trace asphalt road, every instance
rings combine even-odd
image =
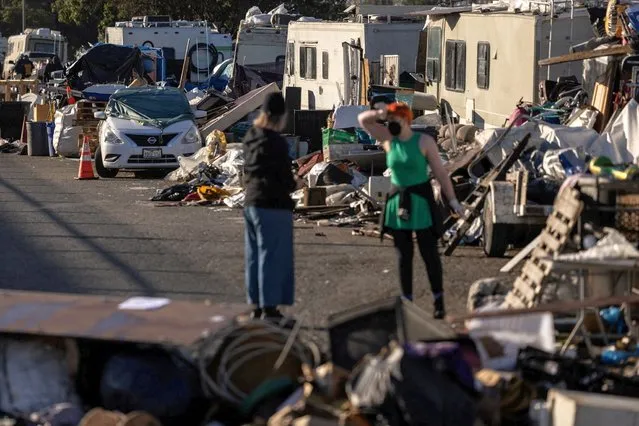
[[[115,295],[161,295],[174,298],[208,298],[214,302],[244,302],[243,265],[243,222],[240,210],[199,207],[159,207],[148,200],[157,189],[166,187],[167,183],[160,180],[135,179],[132,174],[121,174],[116,178],[91,181],[75,181],[78,162],[67,159],[0,154],[0,288],[11,289]],[[296,226],[296,313],[311,323],[321,325],[328,314],[399,293],[394,250],[389,242],[381,244],[378,239],[351,235],[351,230],[343,228],[320,228],[301,224]],[[446,297],[449,313],[464,312],[468,287],[475,280],[496,275],[506,259],[486,259],[479,248],[459,248],[452,257],[444,258]],[[416,302],[428,311],[432,307],[425,270],[420,261],[415,267]]]

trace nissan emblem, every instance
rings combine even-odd
[[[148,143],[152,145],[156,143],[157,142],[157,138],[155,137],[149,137],[147,140]]]

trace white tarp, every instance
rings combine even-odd
[[[607,152],[600,154],[610,158],[613,163],[635,163],[639,156],[639,105],[634,99],[630,101],[611,125],[609,132],[602,134],[597,142],[600,146],[607,146]]]
[[[75,157],[79,156],[78,139],[82,131],[82,127],[77,126],[73,126],[73,122],[76,116],[76,105],[70,105],[56,111],[54,120],[55,122],[55,126],[53,140],[54,149],[58,155],[66,157]]]
[[[332,128],[338,129],[355,128],[359,128],[358,117],[359,114],[369,109],[368,106],[356,106],[340,106],[335,110],[334,114],[334,118],[335,122]]]
[[[614,162],[624,162],[623,158],[615,153],[612,144],[592,129],[548,124],[542,123],[529,122],[521,126],[513,128],[500,143],[496,144],[497,138],[506,132],[506,128],[488,129],[478,134],[476,140],[487,152],[488,157],[495,166],[512,151],[515,141],[521,141],[527,133],[531,133],[531,138],[527,147],[538,147],[545,142],[556,144],[558,149],[567,148],[580,148],[587,154],[594,156],[607,156]],[[638,122],[635,116],[634,123]]]

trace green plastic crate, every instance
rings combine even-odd
[[[337,129],[324,128],[322,131],[322,138],[323,146],[326,146],[334,144],[346,144],[357,143],[357,136],[346,131]]]

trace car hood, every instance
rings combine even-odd
[[[191,120],[184,120],[171,124],[163,129],[147,124],[143,124],[138,121],[130,119],[125,119],[113,117],[109,117],[107,121],[108,126],[117,133],[122,133],[145,134],[154,135],[162,133],[180,133],[188,131],[193,126],[194,122]]]

